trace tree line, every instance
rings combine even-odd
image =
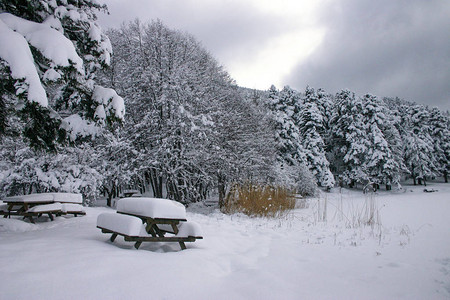
[[[267,92],[240,88],[202,45],[187,33],[168,28],[159,21],[144,23],[137,20],[107,32],[114,53],[107,69],[94,68],[88,77],[109,92],[100,94],[105,99],[99,102],[92,91],[84,94],[91,102],[69,98],[75,102],[61,106],[56,104],[62,99],[60,91],[72,90],[77,96],[79,84],[70,80],[44,83],[52,109],[69,114],[81,109],[80,115],[92,123],[74,122],[72,128],[61,126],[62,118],[40,117],[36,120],[56,121],[53,128],[66,129],[64,138],[58,141],[56,136],[49,137],[50,144],[32,136],[42,136],[42,128],[29,129],[19,112],[6,114],[1,140],[0,188],[3,195],[27,194],[33,192],[58,191],[82,192],[88,200],[94,200],[101,194],[107,196],[109,202],[124,189],[132,188],[185,203],[201,201],[214,194],[218,196],[221,203],[232,184],[250,182],[292,187],[304,194],[313,194],[317,185],[328,189],[338,184],[353,186],[358,183],[384,184],[388,187],[399,183],[402,176],[411,176],[414,181],[424,182],[428,178],[447,174],[449,155],[449,117],[440,111],[398,99],[381,99],[369,94],[358,97],[347,89],[331,95],[322,90],[308,87],[302,92],[286,87],[280,90],[273,86]],[[117,102],[117,94],[122,96],[127,113],[122,120],[113,111],[103,112]],[[17,96],[12,88],[2,86],[2,105],[11,105]],[[14,82],[6,60],[0,60],[4,66],[2,76]],[[95,45],[86,43],[87,50]],[[85,63],[90,57],[83,56]]]

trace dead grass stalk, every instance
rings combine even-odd
[[[269,217],[273,218],[282,217],[291,210],[295,208],[296,200],[294,191],[281,186],[265,185],[248,182],[241,184],[234,184],[231,188],[226,197],[224,206],[221,210],[226,213],[242,213],[254,217]]]

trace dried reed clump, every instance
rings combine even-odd
[[[270,217],[274,218],[282,216],[291,210],[295,208],[296,200],[294,191],[281,186],[264,185],[247,182],[249,183],[237,184],[232,185],[226,197],[224,206],[221,210],[226,213],[236,213],[240,212],[253,217]]]

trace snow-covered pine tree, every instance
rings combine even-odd
[[[383,124],[382,131],[390,149],[393,157],[393,159],[398,167],[396,177],[393,177],[390,181],[395,184],[399,182],[402,175],[410,173],[404,162],[403,143],[402,138],[400,133],[403,129],[401,113],[398,108],[398,105],[389,104],[384,98],[383,102],[386,107],[385,112],[386,118],[386,122]],[[388,191],[391,187],[388,180],[387,182],[386,188]]]
[[[385,183],[388,188],[394,183],[398,184],[400,179],[401,172],[403,169],[401,160],[397,161],[385,136],[385,132],[394,135],[392,121],[388,119],[387,110],[383,103],[375,96],[370,94],[366,94],[361,98],[363,111],[362,114],[364,119],[363,123],[365,124],[367,137],[370,144],[368,149],[366,158],[364,162],[370,182],[377,184]]]
[[[55,149],[57,142],[65,141],[66,133],[72,141],[80,136],[95,134],[98,125],[111,124],[118,120],[122,120],[124,113],[123,101],[114,90],[104,88],[95,84],[95,74],[98,68],[108,65],[110,61],[111,47],[109,40],[102,32],[96,21],[96,12],[107,9],[93,0],[66,1],[62,0],[31,0],[27,1],[17,0],[0,0],[0,74],[2,83],[0,93],[1,106],[6,106],[7,116],[0,116],[0,122],[4,128],[10,118],[15,115],[21,116],[22,131],[32,146],[38,148]],[[5,129],[0,129],[0,134],[5,134]]]
[[[415,186],[418,180],[419,185],[423,180],[426,185],[426,177],[437,176],[439,173],[437,166],[436,167],[437,162],[433,147],[433,140],[430,133],[431,131],[429,124],[429,112],[421,105],[415,105],[413,106],[407,106],[403,107],[404,112],[402,116],[402,130],[401,135],[403,140],[404,154],[404,161],[409,170]]]
[[[305,152],[309,167],[316,179],[319,185],[328,188],[334,187],[335,182],[334,177],[329,168],[329,163],[325,154],[325,146],[322,135],[325,131],[322,111],[320,110],[318,105],[319,97],[313,88],[308,86],[305,91],[302,108],[299,112],[298,117],[298,125],[300,132],[302,145]]]
[[[450,129],[449,127],[450,123],[450,119],[445,115],[437,108],[432,108],[430,112],[429,123],[430,129],[430,133],[433,140],[433,151],[436,158],[436,166],[438,170],[444,177],[445,182],[448,182],[448,174],[450,166]]]
[[[316,90],[317,98],[317,104],[318,108],[322,115],[323,119],[323,124],[326,132],[327,131],[329,130],[328,124],[329,126],[329,121],[332,114],[333,106],[333,102],[332,95],[328,94],[324,89],[320,88]]]
[[[273,84],[268,91],[268,106],[275,124],[275,138],[277,145],[277,150],[279,154],[280,160],[285,161],[289,164],[294,165],[302,164],[307,165],[307,162],[304,149],[301,145],[300,134],[295,118],[297,117],[299,110],[299,97],[297,93],[288,86],[285,87],[279,92]]]
[[[370,142],[367,137],[362,112],[362,104],[360,99],[356,99],[354,93],[348,90],[342,90],[336,94],[333,112],[330,120],[331,132],[331,143],[328,148],[333,152],[329,155],[332,159],[333,167],[342,178],[343,181],[351,186],[358,182],[366,182],[369,178],[365,165],[368,151],[370,146]]]

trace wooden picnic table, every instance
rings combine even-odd
[[[166,241],[178,242],[182,250],[185,250],[186,248],[185,242],[194,242],[196,238],[192,237],[188,237],[166,236],[166,233],[177,235],[179,231],[177,226],[182,222],[187,222],[186,219],[155,218],[141,215],[119,212],[118,213],[132,216],[140,218],[145,225],[146,232],[153,237],[133,237],[135,238],[125,237],[125,241],[136,241],[135,247],[138,249],[142,242],[147,241],[163,242]],[[111,240],[112,242],[116,238],[117,234],[113,234]]]
[[[118,235],[124,236],[125,241],[134,241],[137,250],[142,242],[178,242],[182,250],[186,249],[185,242],[195,242],[196,239],[203,239],[198,235],[179,235],[179,230],[180,226],[193,226],[191,222],[187,222],[185,209],[183,205],[177,202],[165,199],[147,198],[129,198],[119,200],[116,215],[124,215],[129,216],[129,222],[133,222],[132,218],[139,218],[145,226],[146,235],[140,235],[136,232],[132,235],[100,225],[96,226],[101,229],[103,233],[112,233],[110,240],[113,242]],[[120,217],[116,222],[127,222],[125,217]],[[110,214],[108,218],[114,218],[114,214]],[[173,234],[167,237],[166,233]]]
[[[32,194],[21,196],[8,197],[2,200],[6,205],[6,209],[0,211],[0,214],[3,214],[5,219],[12,216],[22,216],[29,219],[33,224],[34,222],[33,216],[39,217],[44,214],[48,215],[51,221],[53,221],[55,215],[62,214],[62,205],[59,201],[70,204],[78,204],[83,199],[76,194],[64,193],[42,193],[38,194]],[[75,202],[70,202],[70,196],[76,196],[72,199]],[[76,214],[85,214],[85,212],[77,211]],[[61,197],[56,196],[54,195],[60,195]]]
[[[158,236],[160,237],[164,237],[165,233],[169,233],[176,234],[178,233],[178,226],[181,222],[185,222],[188,220],[184,219],[158,218],[153,218],[148,216],[118,211],[117,213],[134,216],[140,218],[145,225],[146,223],[146,231],[154,237]],[[163,226],[167,224],[169,226]]]
[[[38,196],[33,196],[21,197],[23,196],[11,197],[6,198],[2,201],[7,204],[7,210],[3,212],[5,218],[11,217],[11,215],[17,215],[22,216],[25,218],[29,218],[32,223],[34,222],[32,215],[27,213],[30,208],[40,205],[46,205],[54,203],[53,196],[49,194],[35,194]],[[53,220],[53,216],[52,212],[48,212],[50,219]]]

